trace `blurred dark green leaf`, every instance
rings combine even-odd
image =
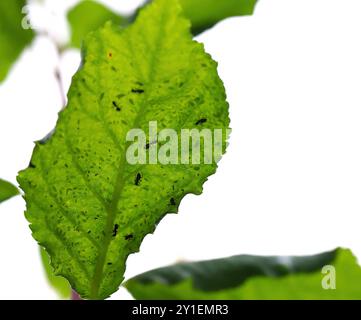
[[[61,298],[66,299],[70,299],[72,290],[71,289],[69,282],[64,278],[59,276],[55,276],[53,272],[52,268],[50,265],[50,260],[48,255],[45,250],[46,249],[40,248],[40,252],[42,261],[48,281],[51,286],[55,289]]]
[[[68,16],[68,20],[70,24],[71,30],[71,46],[73,47],[80,48],[82,42],[86,35],[90,32],[96,30],[104,25],[104,23],[110,20],[119,25],[124,24],[127,18],[120,16],[101,4],[95,1],[86,0],[81,2],[69,11]]]
[[[333,251],[313,256],[297,257],[267,257],[243,255],[228,258],[190,263],[183,263],[150,271],[135,277],[126,282],[125,286],[136,299],[275,299],[361,299],[361,270],[350,250],[337,249]],[[330,285],[329,278],[332,274],[329,268],[324,266],[333,266],[336,273],[335,281],[336,289],[325,290],[321,284]]]
[[[0,203],[9,199],[19,194],[19,191],[15,186],[8,182],[4,180],[0,179]]]
[[[23,10],[26,4],[26,0],[1,0],[0,3],[0,83],[4,80],[8,73],[11,67],[18,58],[26,46],[32,41],[34,34],[32,30],[23,28],[23,26],[27,26],[26,16],[22,13],[27,11]]]

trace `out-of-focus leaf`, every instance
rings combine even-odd
[[[25,19],[27,19],[23,13],[27,12],[22,10],[24,9],[26,4],[26,0],[1,0],[0,3],[0,82],[4,80],[13,64],[18,58],[26,46],[32,41],[34,34],[32,30],[22,28],[27,26]]]
[[[40,248],[41,259],[43,264],[46,275],[49,283],[57,292],[61,298],[65,299],[69,299],[72,295],[72,291],[68,281],[64,278],[59,276],[55,276],[52,268],[50,264],[50,260],[48,255],[45,250],[46,249]]]
[[[126,260],[129,254],[137,252],[144,237],[155,230],[157,223],[168,213],[177,212],[180,202],[187,193],[200,194],[204,183],[208,177],[216,172],[217,162],[226,149],[229,123],[228,105],[223,84],[217,72],[217,63],[204,51],[204,46],[192,40],[189,22],[181,14],[181,8],[177,0],[156,0],[140,13],[136,21],[127,30],[109,23],[87,36],[83,48],[83,60],[81,68],[74,77],[68,96],[69,100],[68,106],[61,112],[53,135],[47,141],[37,142],[29,167],[18,175],[18,180],[25,193],[27,208],[26,216],[30,223],[34,237],[49,253],[56,274],[66,277],[74,290],[84,298],[103,299],[115,292],[123,280]],[[130,147],[134,145],[128,135],[141,128],[144,138],[140,137],[140,153],[150,158],[149,154],[165,152],[163,146],[169,147],[161,137],[156,144],[157,133],[170,127],[177,138],[182,136],[183,129],[191,129],[203,136],[197,146],[196,139],[192,139],[181,162],[176,151],[176,163],[163,163],[159,161],[131,164],[127,155]],[[150,122],[157,122],[156,134],[149,133]],[[205,143],[212,148],[210,157],[206,157]],[[199,154],[199,161],[193,158],[193,154]]]
[[[8,182],[4,180],[0,179],[0,203],[9,199],[19,194],[19,191],[15,186]]]
[[[122,25],[127,21],[127,18],[120,16],[101,4],[95,1],[88,0],[84,0],[71,9],[68,14],[68,20],[70,24],[71,30],[71,46],[79,49],[85,37],[88,33],[97,29],[103,26],[107,21],[111,21],[115,24]]]
[[[191,21],[192,27],[192,33],[196,35],[210,28],[219,22],[227,18],[238,16],[243,16],[252,15],[258,0],[180,0],[185,16]],[[148,2],[154,1],[153,0],[149,0]]]
[[[196,35],[213,26],[220,21],[230,17],[239,16],[252,15],[256,4],[258,0],[182,0],[180,1],[186,16],[192,22],[192,32]]]
[[[350,250],[337,249],[333,251],[313,256],[297,257],[267,257],[243,255],[222,259],[190,263],[183,263],[150,271],[135,277],[126,282],[125,286],[136,299],[270,299],[361,299],[361,269]],[[336,288],[332,290],[333,280]]]

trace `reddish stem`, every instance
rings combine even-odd
[[[80,295],[75,292],[77,291],[72,290],[71,299],[72,300],[83,300],[80,296]]]

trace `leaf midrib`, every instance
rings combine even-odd
[[[105,236],[101,248],[103,248],[100,252],[97,259],[93,280],[91,284],[90,297],[92,299],[97,299],[99,296],[99,291],[102,279],[103,279],[103,272],[106,258],[112,238],[112,232],[114,223],[117,213],[118,204],[121,199],[126,179],[124,179],[124,175],[126,162],[126,152],[130,143],[129,141],[123,151],[122,157],[119,166],[118,173],[111,203],[107,211],[107,220],[105,228]],[[147,105],[149,94],[152,90],[153,84],[156,77],[156,70],[155,66],[157,58],[157,54],[160,55],[162,51],[162,36],[164,29],[165,12],[163,11],[160,17],[160,26],[156,41],[155,48],[159,50],[153,50],[149,60],[150,65],[150,69],[147,83],[150,85],[145,92],[144,97],[140,104],[138,114],[130,128],[138,128],[142,115],[146,113]]]

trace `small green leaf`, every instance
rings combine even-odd
[[[71,288],[68,281],[65,279],[59,276],[55,276],[53,272],[53,270],[50,264],[50,260],[48,255],[45,250],[46,249],[40,248],[41,259],[43,264],[46,275],[49,283],[57,292],[61,298],[66,299],[70,299],[71,295]]]
[[[22,11],[26,4],[26,0],[1,0],[0,3],[0,83],[4,80],[13,64],[28,44],[32,41],[34,34],[30,29],[25,29],[22,27],[27,25],[25,19],[27,19],[22,12]]]
[[[19,190],[14,186],[10,183],[1,179],[0,180],[0,203],[5,201],[19,194]]]
[[[71,46],[76,48],[80,48],[82,42],[87,34],[92,31],[96,30],[103,26],[107,21],[111,21],[115,24],[121,25],[125,23],[127,18],[121,16],[115,13],[106,7],[96,1],[84,0],[71,9],[68,14],[68,20],[70,24],[71,30]]]
[[[181,14],[181,8],[177,0],[156,0],[140,13],[135,23],[125,30],[108,22],[105,27],[89,35],[84,42],[82,67],[74,77],[68,96],[69,100],[68,106],[60,114],[54,134],[45,141],[38,142],[33,154],[30,167],[19,174],[18,180],[24,192],[27,205],[26,217],[30,222],[34,237],[49,253],[56,274],[66,277],[72,286],[83,298],[104,299],[117,290],[122,280],[128,255],[138,251],[143,238],[154,231],[158,222],[169,212],[176,212],[181,199],[188,193],[200,194],[206,178],[216,172],[216,160],[206,165],[201,157],[201,164],[129,164],[126,155],[130,143],[125,139],[130,130],[138,128],[146,133],[147,139],[142,148],[147,155],[158,148],[148,131],[150,121],[158,121],[158,131],[172,127],[180,137],[181,129],[223,129],[219,150],[225,153],[229,121],[225,90],[217,72],[217,65],[205,51],[203,45],[192,40],[189,23]]]
[[[350,250],[337,249],[333,251],[313,256],[297,257],[272,257],[250,256],[244,255],[221,259],[190,263],[183,263],[150,271],[135,277],[126,282],[125,286],[136,299],[174,299],[178,300],[193,299],[321,299],[361,299],[361,269]]]

